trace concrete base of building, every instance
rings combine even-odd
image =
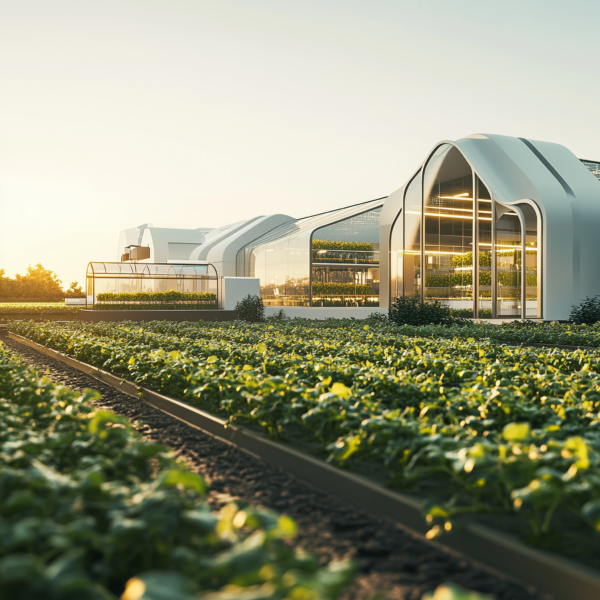
[[[160,320],[169,321],[232,321],[236,319],[236,312],[232,310],[220,310],[217,309],[213,310],[100,310],[81,310],[77,313],[80,321],[94,322],[107,321],[111,322],[122,321],[137,321],[135,322]]]
[[[268,306],[264,308],[266,317],[276,314],[281,310],[290,318],[302,318],[320,320],[324,320],[330,318],[338,318],[336,319],[348,318],[363,319],[376,312],[378,313],[387,314],[388,309],[384,308],[375,308],[371,307],[367,308],[356,308],[350,307],[346,308],[338,307],[304,307]]]

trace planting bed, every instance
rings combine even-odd
[[[167,447],[134,436],[127,420],[92,404],[100,399],[99,393],[85,390],[81,395],[40,377],[0,344],[0,597],[21,600],[43,598],[62,600],[115,600],[124,590],[123,600],[148,600],[160,598],[228,600],[232,598],[260,600],[299,597],[325,600],[336,597],[352,578],[352,566],[346,561],[322,567],[308,554],[293,550],[287,540],[293,537],[296,526],[291,519],[266,510],[229,501],[218,513],[205,500],[207,488],[203,478],[183,467]]]
[[[600,525],[600,392],[599,359],[595,352],[510,348],[470,337],[462,340],[407,338],[385,325],[375,329],[361,323],[288,324],[251,326],[236,324],[194,324],[161,322],[142,325],[108,324],[59,326],[48,324],[14,324],[17,333],[83,361],[172,396],[183,398],[232,422],[259,428],[275,439],[284,439],[335,464],[369,474],[382,483],[429,498],[426,514],[431,526],[428,536],[434,537],[450,529],[464,513],[514,514],[515,528],[527,542],[561,552],[598,569],[598,529]]]
[[[275,509],[293,517],[298,525],[297,543],[318,555],[321,562],[353,556],[359,563],[359,573],[355,583],[341,596],[345,599],[369,599],[375,590],[383,590],[387,598],[416,600],[427,590],[444,581],[453,580],[469,588],[495,594],[502,600],[536,598],[534,594],[476,568],[458,557],[445,553],[384,520],[376,518],[311,487],[273,467],[168,416],[142,402],[120,393],[90,377],[19,343],[5,339],[6,344],[19,351],[25,359],[55,380],[63,382],[73,389],[93,387],[102,391],[101,405],[127,417],[148,440],[164,443],[173,448],[185,459],[192,470],[203,473],[211,487],[210,502],[215,507],[235,498]]]
[[[6,323],[15,320],[48,320],[52,321],[77,319],[78,307],[67,306],[62,302],[54,302],[24,303],[0,303],[0,323]]]
[[[515,528],[527,542],[561,552],[598,568],[599,427],[599,365],[596,353],[510,348],[483,340],[487,327],[449,328],[395,328],[346,322],[316,324],[287,323],[271,326],[174,324],[161,322],[142,326],[105,324],[63,327],[18,323],[12,328],[33,340],[151,388],[187,400],[235,422],[260,428],[276,439],[285,439],[336,464],[367,473],[383,483],[430,498],[426,512],[432,538],[444,532],[464,513],[515,514]],[[532,327],[492,328],[513,340],[530,340]],[[555,326],[542,328],[541,335],[573,335]],[[598,342],[596,328],[583,331],[588,343]],[[420,332],[437,338],[408,338],[400,334]],[[447,339],[453,334],[464,339]]]

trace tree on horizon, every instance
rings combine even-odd
[[[66,297],[81,297],[85,294],[77,282],[72,282],[70,287],[66,292],[62,288],[62,282],[54,272],[43,267],[41,262],[34,266],[29,265],[25,275],[16,274],[14,278],[6,277],[5,270],[0,268],[0,301],[8,302],[13,301],[61,301]]]

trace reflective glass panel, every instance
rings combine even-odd
[[[424,252],[425,300],[436,300],[453,309],[470,310],[472,315],[473,301],[473,185],[471,168],[459,151],[452,146],[446,145],[437,150],[428,163],[424,172],[425,243]]]
[[[478,255],[479,265],[479,283],[478,318],[492,318],[492,312],[492,203],[491,196],[488,189],[478,177],[476,177],[478,189],[478,227],[479,249]]]
[[[422,200],[421,189],[421,174],[419,173],[408,186],[404,202],[404,251],[402,256],[398,258],[403,261],[403,272],[402,283],[404,296],[413,296],[420,299],[421,287],[421,270],[420,266],[421,238],[421,215],[422,209],[421,204]]]
[[[299,235],[295,235],[289,238],[288,246],[287,273],[286,289],[288,306],[309,306],[309,269],[310,259],[309,236],[305,233]]]
[[[268,243],[265,256],[266,282],[263,298],[264,306],[287,306],[287,297],[286,286],[287,280],[288,238],[285,238]]]
[[[497,214],[501,211],[506,211],[497,220],[496,229],[497,301],[497,317],[513,316],[519,317],[521,313],[521,227],[518,215],[510,209],[497,205]]]
[[[527,204],[519,205],[525,219],[526,239],[525,239],[527,248],[525,264],[526,272],[526,316],[529,318],[541,318],[539,297],[541,288],[539,280],[540,272],[538,271],[541,261],[539,256],[538,235],[538,220],[536,212],[534,208]]]
[[[312,306],[349,307],[361,307],[368,306],[375,307],[379,305],[379,220],[381,208],[376,208],[315,230],[312,237],[311,248],[312,272]]]
[[[403,207],[397,216],[392,228],[390,239],[390,295],[391,299],[404,295],[403,279],[404,243],[404,220],[406,211],[405,206],[406,198],[416,194],[420,198],[420,181],[421,175],[420,170],[409,183],[404,193],[403,203]]]

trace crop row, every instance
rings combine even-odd
[[[170,597],[198,599],[213,591],[210,599],[241,598],[333,598],[351,577],[351,565],[339,562],[321,570],[313,557],[291,550],[284,540],[294,535],[294,521],[268,511],[231,503],[215,514],[205,500],[207,488],[203,479],[175,462],[174,455],[164,446],[140,440],[125,419],[106,411],[96,411],[91,402],[100,398],[97,392],[87,391],[83,396],[56,385],[25,366],[0,344],[0,597],[19,600],[37,597],[80,600],[111,600],[128,587],[123,597],[147,598],[162,597],[160,589],[169,588]]]
[[[326,282],[323,283],[317,282],[312,283],[312,290],[313,294],[320,295],[374,295],[373,287],[369,284],[342,283]]]
[[[166,290],[168,291],[156,292],[112,293],[98,293],[96,297],[98,302],[172,302],[183,301],[187,302],[216,301],[216,294],[209,292],[181,292],[174,290]]]
[[[207,302],[171,302],[165,303],[161,302],[149,303],[129,303],[125,302],[121,303],[96,303],[93,308],[96,310],[199,310],[218,309],[217,303],[205,301]]]
[[[71,314],[75,313],[79,310],[78,307],[68,306],[63,302],[53,302],[41,303],[0,303],[0,316],[8,316],[16,314],[20,315],[29,314],[35,315],[46,314]]]
[[[472,273],[468,272],[456,272],[458,273],[438,274],[429,274],[425,276],[426,287],[441,287],[468,286],[472,285],[473,281]],[[521,273],[518,271],[499,271],[497,275],[499,286],[516,287],[521,286]],[[487,286],[491,285],[491,271],[480,271],[479,276],[479,281],[480,285]],[[526,273],[526,286],[537,286],[537,274]]]
[[[44,324],[14,324],[13,330],[45,345],[144,385],[183,399],[242,424],[260,428],[274,438],[290,441],[339,465],[372,474],[392,486],[427,497],[426,516],[431,525],[430,538],[450,529],[462,513],[501,513],[515,516],[515,527],[530,542],[558,550],[598,566],[600,560],[594,550],[600,539],[600,353],[513,348],[486,341],[405,336],[392,327],[375,327],[352,321],[311,324],[292,322],[272,325],[164,323],[132,324],[72,324],[67,327]],[[423,328],[428,337],[432,328]]]
[[[332,241],[312,239],[312,249],[332,250],[349,251],[373,251],[374,247],[372,243],[364,242],[333,241]]]

